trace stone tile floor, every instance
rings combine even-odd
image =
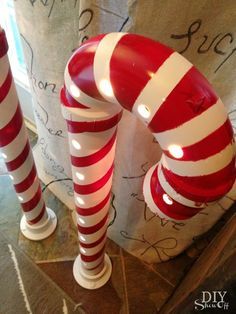
[[[112,260],[113,266],[112,277],[104,287],[94,291],[88,291],[78,286],[73,277],[72,272],[73,261],[78,252],[77,232],[72,220],[70,211],[46,188],[44,195],[47,205],[55,210],[59,220],[59,224],[53,236],[37,243],[25,239],[19,232],[19,223],[21,215],[19,205],[2,160],[0,158],[0,237],[5,239],[2,243],[3,249],[1,249],[0,270],[4,269],[11,260],[11,255],[6,245],[10,245],[22,265],[22,280],[27,283],[27,289],[31,292],[29,297],[32,313],[81,313],[112,314],[121,313],[150,314],[159,312],[161,308],[171,295],[178,284],[200,254],[231,214],[230,209],[213,229],[206,234],[184,253],[170,261],[159,264],[148,265],[127,253],[112,241],[108,240],[107,251]],[[23,293],[14,293],[13,303],[6,295],[7,287],[12,294],[17,286],[14,271],[11,276],[0,276],[0,296],[6,296],[5,302],[0,302],[0,313],[16,313],[23,314],[29,312],[23,302]],[[36,292],[40,294],[37,288],[40,283],[44,295],[37,300]],[[29,131],[30,138],[32,147],[37,140],[35,135]],[[51,296],[55,289],[55,301]],[[5,290],[5,282],[9,283]],[[48,291],[48,297],[44,291]],[[8,254],[8,259],[4,254]]]

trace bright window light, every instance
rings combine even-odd
[[[25,64],[22,46],[20,34],[16,23],[14,5],[14,0],[6,0],[4,1],[0,1],[0,16],[1,24],[2,28],[6,31],[7,38],[9,45],[9,49],[8,54],[12,68],[13,75],[17,82],[21,84],[24,88],[29,89],[29,82],[26,70],[26,66]]]

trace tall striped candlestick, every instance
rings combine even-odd
[[[31,149],[18,98],[7,55],[8,47],[7,41],[4,30],[0,28],[0,143],[1,155],[4,160],[15,189],[17,196],[23,210],[23,214],[20,225],[20,229],[24,236],[32,240],[40,240],[45,238],[54,232],[57,224],[57,219],[55,213],[50,209],[45,207],[40,184],[37,174]]]

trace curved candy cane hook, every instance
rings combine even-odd
[[[220,198],[228,192],[234,184],[236,175],[235,164],[235,146],[232,127],[223,104],[203,75],[185,58],[171,49],[155,41],[138,35],[122,33],[112,33],[100,35],[85,42],[70,58],[65,71],[65,85],[61,93],[63,116],[67,121],[78,219],[86,216],[94,207],[96,213],[107,204],[111,183],[116,132],[116,126],[121,116],[122,107],[134,113],[151,131],[163,150],[161,161],[149,170],[144,181],[144,196],[148,207],[162,218],[180,220],[189,219],[212,202]],[[106,209],[100,218],[100,226],[106,225]],[[82,230],[80,219],[77,226]]]

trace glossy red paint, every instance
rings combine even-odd
[[[112,163],[112,165],[105,175],[97,181],[90,184],[84,185],[80,185],[76,183],[74,183],[74,191],[79,194],[84,195],[93,193],[97,191],[103,187],[109,180],[111,177],[113,173],[114,166]]]
[[[202,140],[192,145],[186,147],[182,147],[183,152],[183,156],[180,158],[176,158],[167,150],[163,150],[163,153],[167,156],[172,159],[184,161],[198,161],[207,158],[216,154],[224,149],[228,145],[233,142],[233,132],[231,124],[228,118],[224,124]],[[232,171],[234,169],[232,164]]]

